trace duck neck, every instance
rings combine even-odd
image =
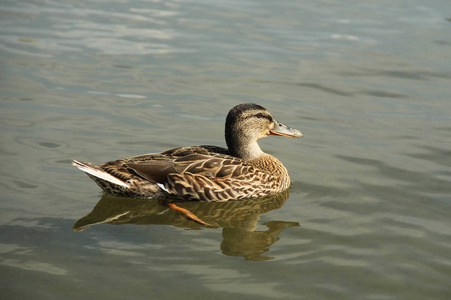
[[[251,141],[243,137],[235,137],[236,138],[227,139],[227,144],[230,154],[236,157],[238,157],[246,161],[255,159],[259,157],[264,153],[261,149],[256,141]]]

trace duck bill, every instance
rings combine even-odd
[[[275,125],[274,129],[270,130],[270,134],[273,135],[283,136],[288,137],[296,138],[300,138],[304,135],[301,132],[293,128],[287,126],[277,121],[274,121]]]

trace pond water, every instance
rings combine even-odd
[[[106,1],[4,0],[0,5],[0,157],[2,164],[0,175],[0,295],[2,299],[201,299],[393,299],[451,299],[451,260],[451,11],[448,0],[355,1]],[[265,106],[280,121],[304,132],[303,139],[270,137],[260,141],[263,150],[279,158],[289,170],[293,182],[289,194],[267,199],[218,204],[188,203],[184,206],[211,222],[214,228],[203,228],[167,210],[156,201],[106,197],[86,175],[71,166],[72,159],[96,163],[183,146],[206,144],[223,146],[224,117],[232,106],[249,101]]]

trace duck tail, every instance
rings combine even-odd
[[[72,165],[83,171],[89,175],[91,175],[102,180],[108,181],[109,182],[126,188],[130,188],[130,186],[125,182],[115,177],[93,164],[80,162],[81,161],[73,160]]]

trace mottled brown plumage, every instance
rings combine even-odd
[[[281,162],[271,155],[263,153],[256,141],[271,134],[293,137],[302,137],[301,133],[276,121],[265,108],[255,104],[241,104],[234,107],[229,113],[226,120],[226,141],[229,149],[213,146],[198,146],[175,148],[159,153],[143,155],[96,165],[74,161],[73,165],[86,172],[105,192],[113,195],[140,198],[171,198],[183,200],[222,201],[260,197],[277,193],[286,190],[290,184],[290,179],[287,171]]]

